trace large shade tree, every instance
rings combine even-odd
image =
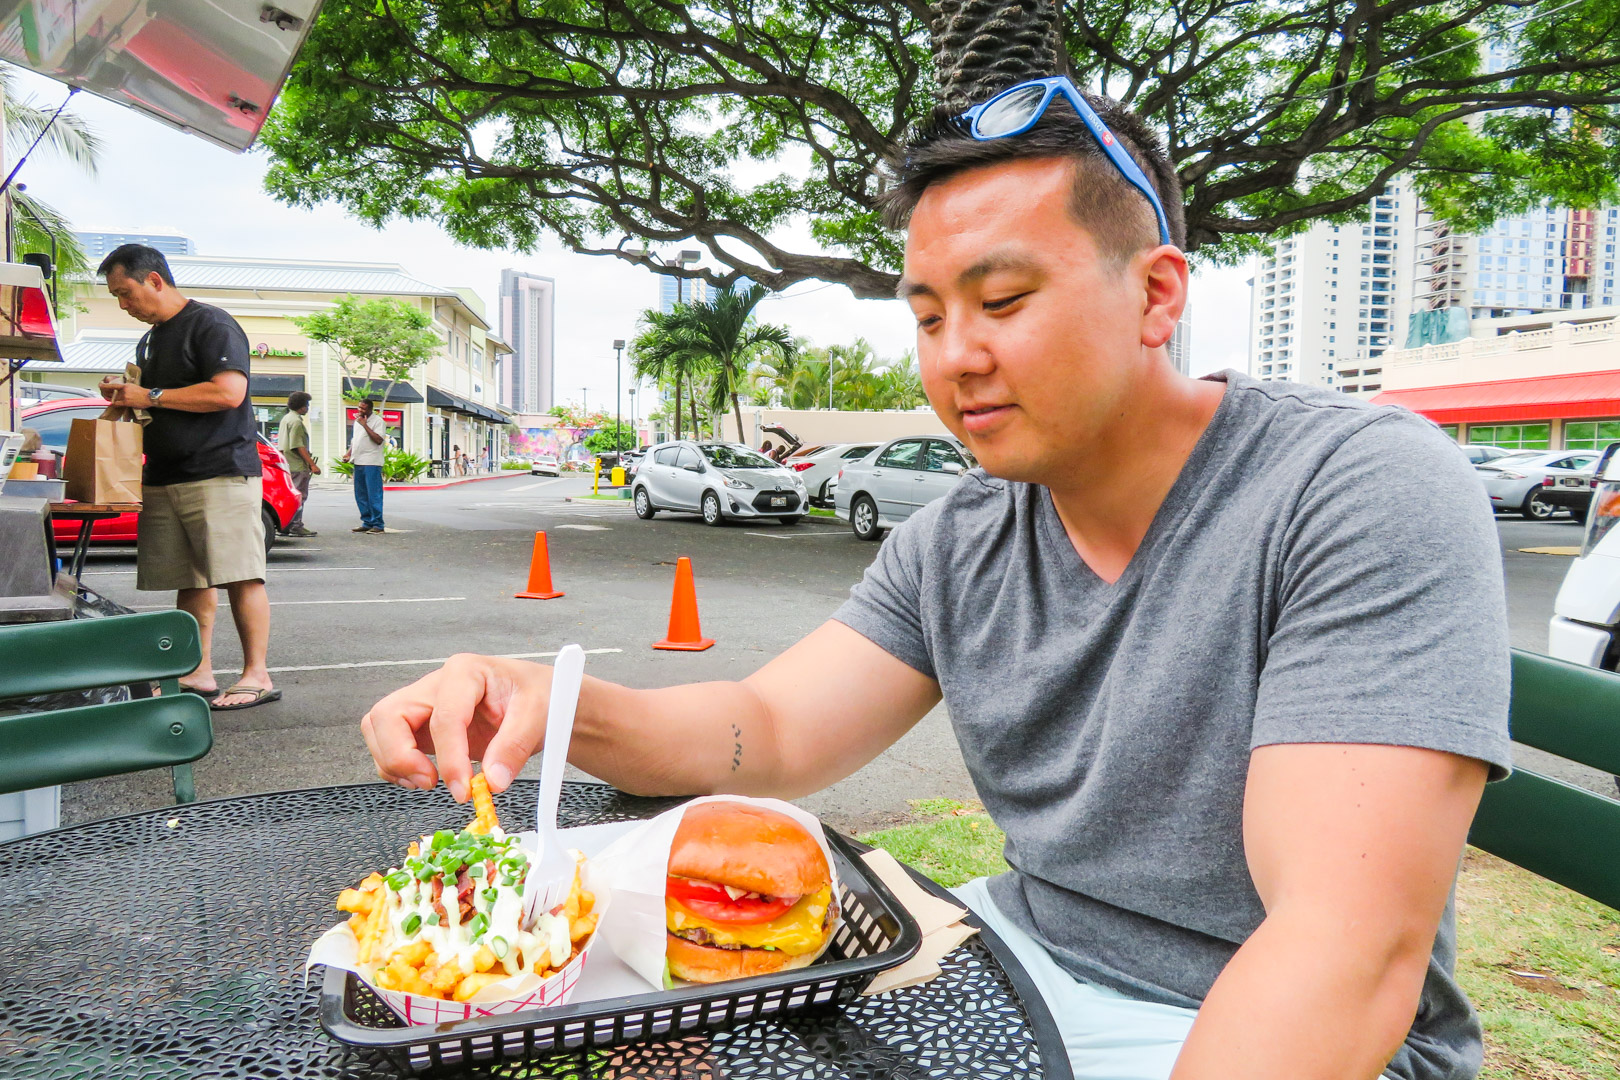
[[[1187,192],[1188,248],[1217,263],[1238,260],[1274,231],[1355,213],[1401,172],[1411,173],[1428,204],[1464,228],[1542,198],[1586,207],[1614,195],[1620,168],[1620,0],[1176,0],[764,0],[694,4],[674,0],[328,0],[263,136],[275,158],[268,184],[278,197],[303,206],[334,199],[372,223],[401,216],[439,220],[455,239],[477,246],[530,248],[548,232],[573,248],[727,286],[745,277],[777,291],[808,278],[844,283],[860,296],[892,295],[900,254],[897,238],[878,227],[874,202],[885,184],[879,165],[936,102],[953,111],[1017,79],[1067,67],[1082,86],[1114,96],[1150,117],[1163,132]],[[706,246],[707,267],[665,266],[658,245]],[[814,245],[782,241],[793,223],[807,223]]]

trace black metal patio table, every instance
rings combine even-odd
[[[301,966],[313,939],[342,917],[332,906],[338,890],[393,862],[412,839],[468,816],[441,788],[430,794],[371,784],[275,793],[197,803],[77,826],[0,844],[0,1061],[4,1077],[295,1077],[372,1078],[404,1075],[390,1058],[338,1044],[318,1024],[319,968],[306,981]],[[1034,1077],[1069,1080],[1069,1065],[1050,1013],[1003,942],[984,929],[940,963],[944,974],[921,986],[858,999],[856,1003],[677,1039],[448,1070],[437,1075],[585,1080],[601,1078],[929,1078]],[[558,819],[567,826],[647,818],[679,801],[631,797],[603,784],[566,784]],[[535,783],[520,780],[497,800],[503,822],[513,832],[534,827]]]

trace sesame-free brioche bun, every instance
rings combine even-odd
[[[816,839],[795,820],[779,812],[743,803],[711,802],[687,808],[671,845],[668,868],[670,874],[780,897],[800,897],[828,885],[831,879],[826,857]],[[693,945],[707,952],[726,952]]]
[[[779,950],[721,948],[697,944],[666,932],[666,958],[672,976],[689,982],[710,983],[806,967],[820,957],[831,944],[832,935],[828,934],[817,952],[795,956]]]

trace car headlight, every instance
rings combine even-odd
[[[754,489],[754,484],[740,478],[730,476],[726,476],[722,479],[725,486],[737,489]]]

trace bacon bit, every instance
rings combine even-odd
[[[475,909],[472,897],[476,886],[467,870],[464,866],[457,874],[456,888],[459,910],[457,923],[464,923],[470,918]]]
[[[432,890],[432,907],[439,917],[441,926],[446,926],[449,922],[447,911],[441,900],[443,889],[442,874],[436,874],[431,878]]]

